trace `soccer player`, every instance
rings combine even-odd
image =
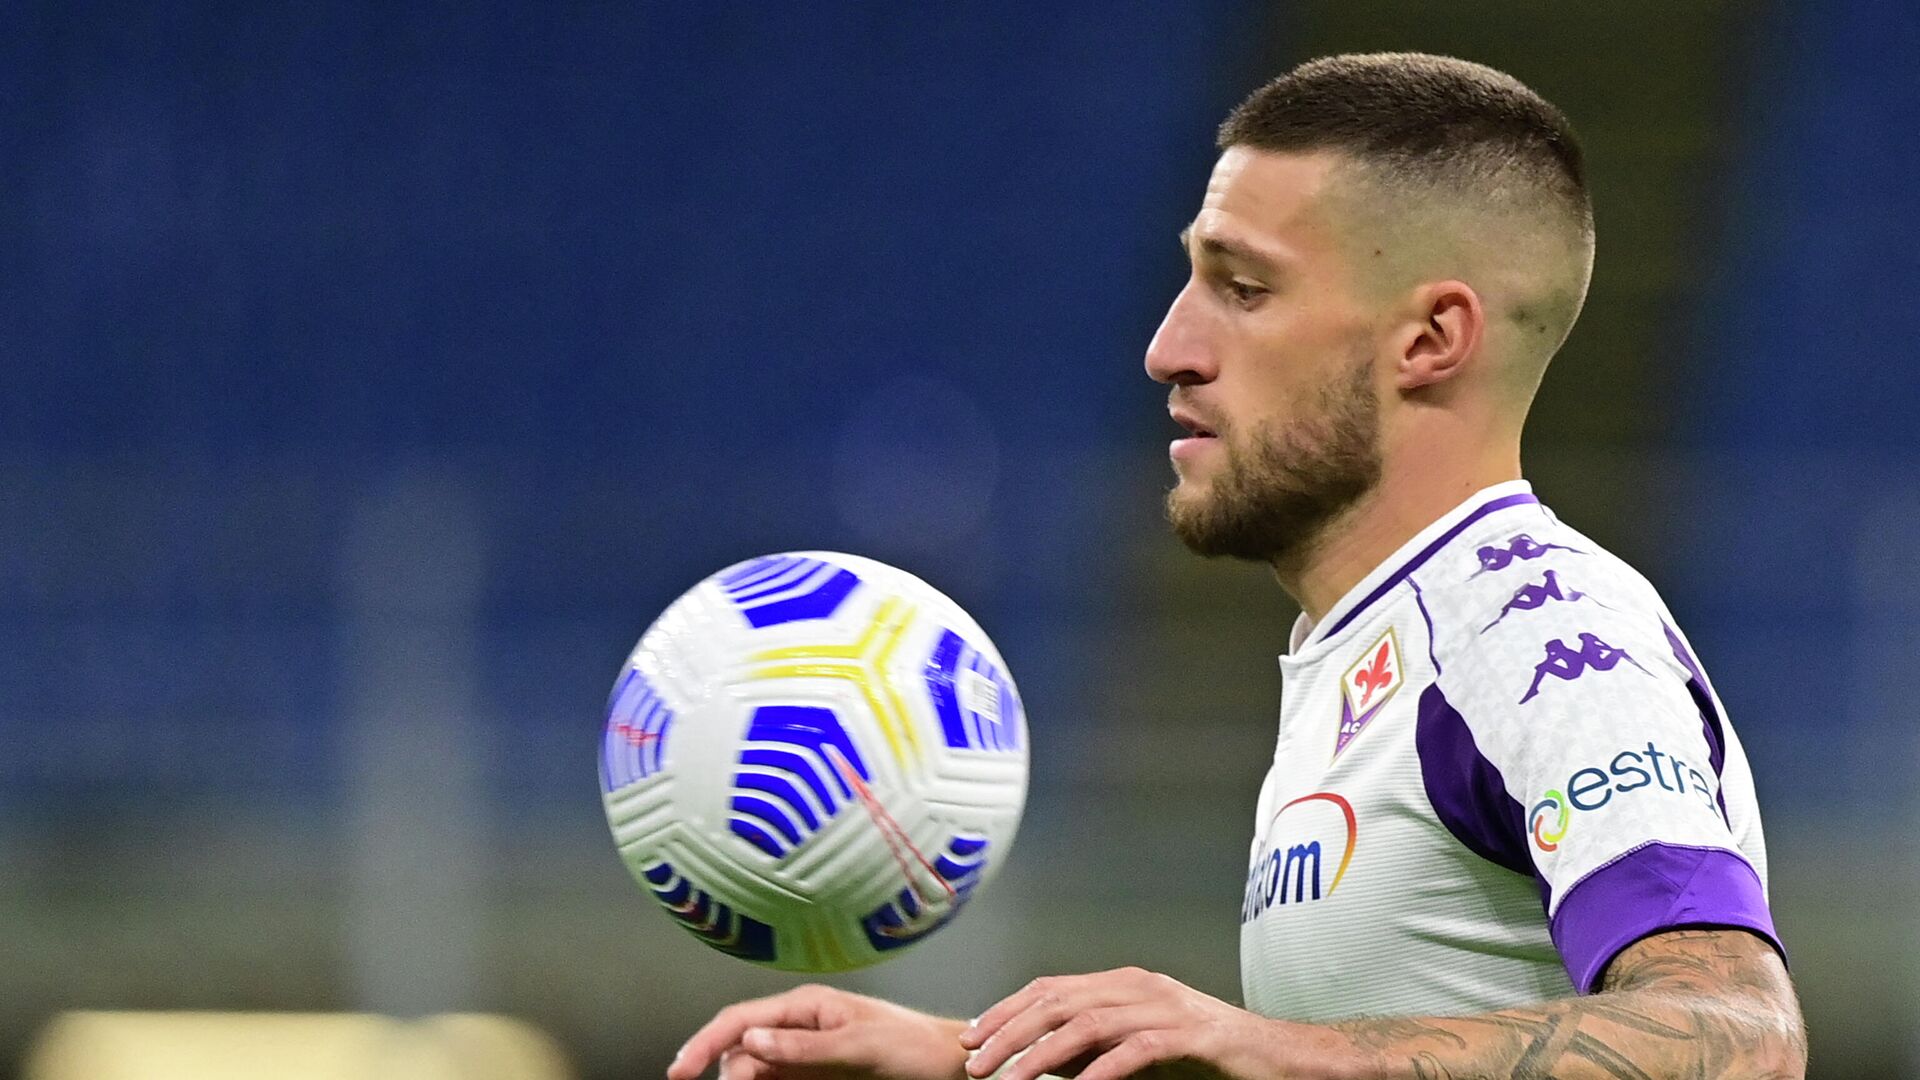
[[[1594,232],[1579,150],[1563,115],[1516,80],[1480,65],[1418,54],[1321,58],[1263,86],[1229,115],[1203,205],[1181,239],[1193,270],[1146,353],[1149,375],[1170,386],[1170,414],[1190,435],[1172,444],[1171,525],[1196,553],[1266,562],[1303,610],[1282,663],[1285,688],[1273,764],[1261,792],[1241,910],[1243,1009],[1139,969],[1038,979],[968,1023],[934,1017],[816,986],[726,1008],[686,1044],[667,1077],[692,1080],[719,1059],[725,1080],[854,1075],[899,1080],[1031,1079],[1045,1072],[1101,1080],[1161,1071],[1243,1080],[1307,1077],[1803,1077],[1804,1029],[1766,901],[1764,850],[1751,773],[1710,682],[1651,584],[1542,506],[1521,477],[1519,435],[1534,392],[1585,300]]]

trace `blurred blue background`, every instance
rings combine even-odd
[[[585,1077],[651,1073],[713,1008],[793,981],[726,960],[681,935],[626,878],[600,818],[593,762],[605,691],[636,634],[677,593],[724,563],[772,550],[846,548],[914,569],[975,611],[1020,678],[1034,726],[1035,788],[1018,858],[963,920],[905,961],[838,981],[963,1016],[1036,974],[1140,962],[1237,996],[1234,917],[1254,792],[1270,744],[1289,601],[1256,570],[1192,560],[1157,521],[1169,427],[1140,355],[1186,270],[1173,238],[1199,203],[1218,119],[1248,89],[1308,55],[1378,47],[1450,52],[1508,69],[1566,109],[1587,142],[1601,239],[1589,311],[1548,378],[1527,444],[1529,473],[1561,515],[1636,562],[1661,586],[1703,657],[1749,749],[1767,813],[1776,906],[1811,1018],[1818,1078],[1920,1073],[1915,760],[1920,466],[1910,322],[1920,284],[1919,13],[1893,0],[1761,5],[1624,2],[1573,13],[1510,0],[1443,15],[1382,2],[1253,5],[1205,0],[1181,5],[1005,4],[911,12],[870,6],[10,4],[0,20],[0,920],[0,1063],[10,1063],[53,1012],[72,1007],[502,1010],[553,1031]]]

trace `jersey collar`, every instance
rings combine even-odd
[[[1516,480],[1497,484],[1480,490],[1415,535],[1346,593],[1316,625],[1303,613],[1297,618],[1290,636],[1289,654],[1297,656],[1302,650],[1326,642],[1358,618],[1369,607],[1392,590],[1471,525],[1489,514],[1518,505],[1539,504],[1528,481]]]

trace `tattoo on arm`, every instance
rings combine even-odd
[[[1807,1047],[1797,1001],[1778,954],[1761,938],[1742,930],[1672,930],[1651,936],[1623,950],[1608,967],[1598,994],[1468,1017],[1364,1019],[1331,1025],[1372,1060],[1375,1075],[1423,1080],[1462,1080],[1497,1077],[1512,1080],[1661,1080],[1668,1077],[1737,1077],[1755,1080],[1803,1080]]]

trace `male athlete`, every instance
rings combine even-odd
[[[1514,79],[1479,65],[1425,55],[1382,54],[1315,60],[1260,89],[1228,116],[1202,208],[1182,237],[1193,270],[1147,351],[1147,372],[1170,387],[1170,414],[1190,435],[1172,444],[1171,524],[1196,553],[1265,561],[1304,611],[1292,634],[1275,756],[1261,793],[1241,913],[1244,1010],[1140,969],[1038,979],[967,1024],[818,986],[728,1007],[686,1044],[667,1077],[693,1080],[718,1059],[725,1080],[854,1076],[898,1080],[1032,1079],[1046,1072],[1102,1080],[1160,1071],[1244,1080],[1308,1077],[1803,1077],[1804,1030],[1766,902],[1764,850],[1750,769],[1710,684],[1654,589],[1636,572],[1554,517],[1520,478],[1519,439],[1533,394],[1584,303],[1594,234],[1579,152],[1563,115]]]

